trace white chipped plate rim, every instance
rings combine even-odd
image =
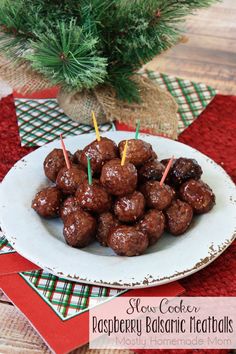
[[[231,243],[235,239],[236,219],[235,211],[236,199],[236,189],[234,183],[223,169],[209,158],[198,151],[184,144],[168,139],[141,133],[140,138],[150,142],[161,159],[174,155],[178,157],[182,156],[196,158],[204,170],[203,180],[211,186],[216,195],[216,205],[210,213],[195,218],[194,224],[185,235],[178,237],[164,235],[158,243],[150,248],[144,255],[136,257],[118,257],[110,249],[102,247],[97,242],[81,250],[72,248],[66,245],[62,233],[62,223],[58,220],[45,220],[39,217],[31,208],[31,201],[35,193],[43,187],[49,184],[43,172],[43,160],[52,149],[60,146],[59,140],[47,144],[28,155],[16,163],[3,180],[0,190],[0,204],[1,226],[7,238],[17,252],[43,269],[60,277],[84,283],[121,288],[139,288],[164,284],[190,275],[203,268],[219,256]],[[67,148],[73,152],[83,147],[95,139],[95,134],[87,134],[65,138],[65,143]],[[134,134],[127,132],[109,132],[101,135],[111,138],[117,142],[124,139],[133,138]]]

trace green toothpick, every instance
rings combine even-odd
[[[138,120],[136,124],[136,128],[135,137],[136,141],[139,137],[140,124],[140,120]]]
[[[88,178],[88,184],[91,185],[92,185],[92,179],[91,166],[90,159],[91,158],[87,157],[87,164]]]

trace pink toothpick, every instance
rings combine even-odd
[[[65,146],[62,136],[62,134],[60,134],[60,136],[61,144],[65,160],[68,171],[71,167],[71,165],[68,155],[68,153]]]
[[[174,158],[174,156],[172,156],[172,157],[169,161],[166,167],[160,182],[160,183],[161,188],[168,174],[173,162]]]

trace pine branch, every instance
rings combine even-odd
[[[24,57],[31,62],[33,68],[51,80],[55,84],[66,86],[71,89],[76,89],[80,90],[84,88],[89,89],[94,87],[98,84],[103,83],[107,74],[106,67],[106,59],[100,56],[96,49],[96,47],[99,39],[91,37],[91,35],[84,32],[83,28],[76,26],[75,21],[71,21],[68,26],[65,22],[58,23],[57,31],[54,33],[52,32],[42,35],[40,39],[36,42],[32,41],[31,46],[34,52]]]
[[[218,0],[79,0],[0,0],[0,24],[3,32],[0,36],[0,51],[4,51],[13,61],[24,58],[29,61],[34,69],[47,77],[52,83],[61,85],[70,89],[82,89],[92,88],[101,83],[111,84],[116,90],[118,97],[130,101],[139,101],[139,95],[138,88],[131,78],[135,71],[158,54],[176,44],[182,34],[180,26],[186,16],[193,13],[198,9],[209,6]]]

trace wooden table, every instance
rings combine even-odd
[[[207,83],[218,89],[221,93],[236,94],[236,0],[224,0],[223,2],[215,5],[209,9],[200,11],[196,16],[188,18],[186,24],[186,34],[187,42],[181,44],[168,51],[161,56],[153,59],[146,67],[149,69],[156,70],[170,74],[194,80],[194,81]],[[0,291],[0,354],[28,354],[26,353],[35,354],[50,353],[46,346],[25,318],[4,298]],[[77,354],[87,353],[88,351],[86,347],[73,352]],[[108,350],[102,352],[126,354],[130,351],[112,351]],[[100,352],[98,351],[89,351],[91,354]]]
[[[217,89],[222,93],[229,94],[236,94],[236,0],[225,0],[217,4],[206,10],[201,10],[194,16],[188,18],[185,25],[186,30],[185,37],[186,42],[172,48],[146,65],[148,69],[156,70],[195,81],[207,83]]]

